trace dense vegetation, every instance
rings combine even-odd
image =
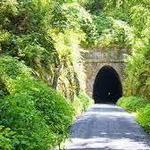
[[[68,130],[75,116],[86,110],[92,102],[84,92],[84,87],[82,83],[84,80],[84,75],[80,52],[82,49],[78,46],[83,42],[85,46],[89,44],[85,40],[85,32],[82,30],[86,30],[88,25],[91,21],[88,12],[78,4],[64,3],[63,1],[37,0],[28,1],[12,0],[2,0],[0,3],[0,60],[0,139],[0,149],[12,149],[25,150],[30,149],[39,150],[47,150],[58,145],[66,139],[68,135]],[[88,24],[84,27],[85,23]],[[85,15],[82,14],[83,11]]]
[[[150,132],[150,111],[149,107],[150,103],[150,48],[149,50],[150,42],[150,1],[148,0],[100,0],[102,1],[96,0],[84,0],[84,5],[90,12],[92,14],[97,34],[95,42],[97,47],[110,47],[114,48],[116,47],[120,49],[127,49],[128,53],[126,61],[127,63],[125,70],[124,93],[124,97],[119,100],[118,104],[131,112],[137,112],[137,120],[146,130]]]
[[[124,96],[118,103],[123,107],[130,111],[137,112],[138,116],[138,122],[150,132],[150,51],[149,47],[150,43],[150,7],[149,9],[150,2],[147,0],[59,0],[32,0],[28,1],[24,0],[1,0],[0,5],[0,109],[0,149],[4,149],[8,150],[15,149],[21,149],[26,150],[35,149],[46,150],[60,144],[68,135],[68,130],[75,116],[86,110],[92,102],[90,98],[85,94],[85,86],[84,82],[85,78],[84,71],[83,62],[81,54],[85,49],[97,47],[103,48],[126,49],[128,50],[127,64],[125,72],[124,92]]]
[[[120,100],[119,104],[123,107],[130,111],[135,112],[137,112],[137,119],[142,126],[148,131],[150,131],[150,111],[149,107],[150,99],[150,48],[149,50],[150,40],[149,34],[150,28],[150,13],[149,15],[150,9],[146,6],[150,6],[150,2],[146,0],[141,0],[143,1],[134,0],[130,1],[126,0],[128,1],[118,1],[118,2],[114,10],[110,9],[111,7],[112,9],[112,4],[110,3],[107,12],[112,16],[120,20],[120,19],[126,22],[130,27],[132,32],[134,36],[133,41],[129,48],[129,54],[126,61],[127,61],[127,65],[125,71],[124,91],[124,95],[125,97]]]
[[[32,77],[31,72],[28,67],[21,63],[17,60],[9,56],[2,56],[0,60],[1,81],[6,88],[4,93],[3,91],[3,96],[1,96],[1,100],[0,104],[1,112],[0,118],[2,127],[6,127],[11,129],[14,133],[14,139],[13,144],[16,149],[28,149],[29,146],[31,150],[32,149],[47,149],[55,144],[59,144],[67,135],[68,128],[72,121],[73,117],[73,109],[70,104],[66,101],[64,97],[48,86],[40,81]]]

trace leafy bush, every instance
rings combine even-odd
[[[42,82],[34,78],[31,73],[31,70],[23,64],[17,60],[9,56],[4,56],[0,58],[1,65],[0,68],[1,80],[4,84],[9,93],[1,99],[0,104],[1,109],[0,116],[0,120],[1,120],[0,124],[10,128],[11,130],[16,132],[16,139],[13,143],[14,146],[19,149],[48,149],[48,148],[61,143],[67,136],[69,127],[72,122],[74,114],[73,109],[70,103],[62,96],[53,89]]]
[[[64,79],[68,81],[66,82],[60,83],[72,88],[67,89],[71,94],[66,98],[69,98],[77,92],[77,88],[74,88],[73,84],[75,84],[74,80],[78,80],[78,76],[75,76],[76,72],[75,64],[79,63],[77,57],[81,57],[79,46],[82,40],[83,42],[85,33],[81,29],[81,24],[87,26],[91,22],[89,13],[82,7],[76,3],[72,3],[72,1],[46,1],[41,0],[33,1],[21,1],[13,0],[12,2],[8,1],[2,0],[0,7],[0,20],[1,24],[0,29],[0,49],[1,53],[5,54],[10,55],[24,62],[26,65],[30,67],[36,76],[47,83],[51,86],[56,89],[58,86],[58,81],[60,78],[62,72],[72,73],[73,80],[68,76]],[[92,31],[91,27],[88,31]],[[80,63],[82,64],[81,58]]]
[[[80,99],[76,96],[74,99],[74,101],[72,103],[73,107],[75,111],[76,116],[77,116],[81,115],[83,108],[83,104]]]
[[[22,77],[31,78],[31,69],[26,66],[22,63],[19,63],[19,61],[9,56],[1,56],[0,59],[0,81],[1,79],[0,83],[1,87],[0,88],[2,92],[3,90],[3,93],[6,93],[7,90],[7,94],[10,94],[14,92],[15,88],[15,83],[14,83],[16,80],[21,78]]]
[[[76,116],[78,116],[83,112],[84,112],[94,103],[92,99],[85,93],[84,92],[80,92],[78,96],[76,96],[73,102],[73,106],[75,111]]]
[[[13,143],[15,139],[15,132],[14,132],[9,128],[5,128],[5,127],[0,125],[0,149],[5,150],[13,150],[14,146],[13,148]]]
[[[122,107],[128,111],[132,112],[136,112],[140,110],[140,109],[145,107],[148,103],[148,101],[143,99],[143,98],[132,96],[128,97],[123,97],[120,99],[119,100],[117,103],[118,105]]]
[[[138,112],[138,118],[137,118],[139,123],[150,133],[150,104],[147,105],[147,106],[142,109]]]
[[[96,14],[103,10],[104,6],[104,1],[106,0],[81,0],[81,4],[85,6],[86,9],[90,11],[90,12],[95,14],[96,12]]]
[[[37,81],[33,80],[30,85],[35,88],[35,90],[28,87],[28,94],[32,96],[35,102],[35,105],[36,109],[40,111],[43,115],[48,125],[50,125],[50,127],[55,134],[56,132],[59,138],[60,135],[60,141],[58,142],[61,142],[61,140],[65,139],[68,133],[69,126],[71,125],[74,114],[74,113],[70,103],[69,105],[69,100],[67,103],[67,100],[61,95],[57,92],[46,85]],[[21,83],[22,86],[25,84]]]
[[[53,144],[55,137],[52,133],[53,133],[48,126],[43,118],[43,117],[40,112],[35,109],[34,103],[31,97],[27,94],[17,94],[10,96],[6,97],[0,101],[1,112],[0,115],[1,124],[7,127],[11,128],[11,130],[16,132],[16,139],[17,140],[13,141],[13,146],[17,149],[48,149]]]
[[[112,18],[105,18],[105,22],[108,27],[108,28],[104,28],[106,29],[102,30],[101,36],[99,38],[98,45],[102,47],[111,47],[115,48],[116,47],[121,49],[122,48],[129,48],[127,49],[131,48],[132,45],[134,41],[134,33],[132,28],[125,22],[121,20],[119,20]],[[111,26],[110,29],[109,27],[110,26]]]
[[[87,110],[94,102],[86,93],[82,92],[81,91],[78,97],[79,98],[81,103],[82,103],[82,108],[83,106],[82,110],[83,112]]]
[[[66,12],[65,16],[67,19],[69,27],[73,28],[76,31],[80,32],[80,34],[84,34],[83,33],[85,34],[84,40],[83,38],[81,44],[83,47],[89,47],[94,45],[96,41],[98,35],[97,34],[96,27],[93,21],[92,15],[87,11],[86,10],[86,9],[77,3],[70,3],[72,4],[67,4],[63,6],[63,15],[65,11],[65,14]]]
[[[111,28],[113,24],[111,18],[106,16],[105,14],[101,12],[102,13],[97,14],[99,15],[94,15],[93,18],[94,23],[96,26],[97,31],[99,35],[100,36],[104,30],[109,29]]]
[[[8,93],[8,92],[5,85],[2,81],[2,79],[0,79],[0,98],[7,95]]]
[[[124,82],[125,95],[140,95],[146,99],[149,99],[150,97],[150,91],[149,93],[150,87],[150,76],[149,78],[150,70],[150,64],[149,66],[150,55],[149,44],[146,43],[138,39],[137,39],[136,43],[134,46],[134,48],[131,56],[128,57],[127,62],[128,60],[127,66],[125,71],[126,73],[126,78]]]

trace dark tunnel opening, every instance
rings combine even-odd
[[[116,103],[121,96],[122,98],[122,86],[119,75],[118,74],[115,69],[114,69],[110,66],[105,66],[101,68],[97,75],[94,83],[93,92],[93,97],[95,101],[95,103],[109,103],[116,104]]]

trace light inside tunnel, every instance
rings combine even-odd
[[[93,97],[95,101],[95,103],[114,103],[114,105],[117,101],[122,95],[122,85],[118,74],[115,69],[110,66],[105,66],[101,68],[96,77],[93,88]]]

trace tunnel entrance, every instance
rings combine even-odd
[[[101,68],[97,75],[94,83],[93,92],[93,97],[95,101],[95,103],[111,103],[115,104],[117,101],[122,95],[122,86],[119,75],[118,74],[115,69],[114,69],[110,66],[105,66]]]

